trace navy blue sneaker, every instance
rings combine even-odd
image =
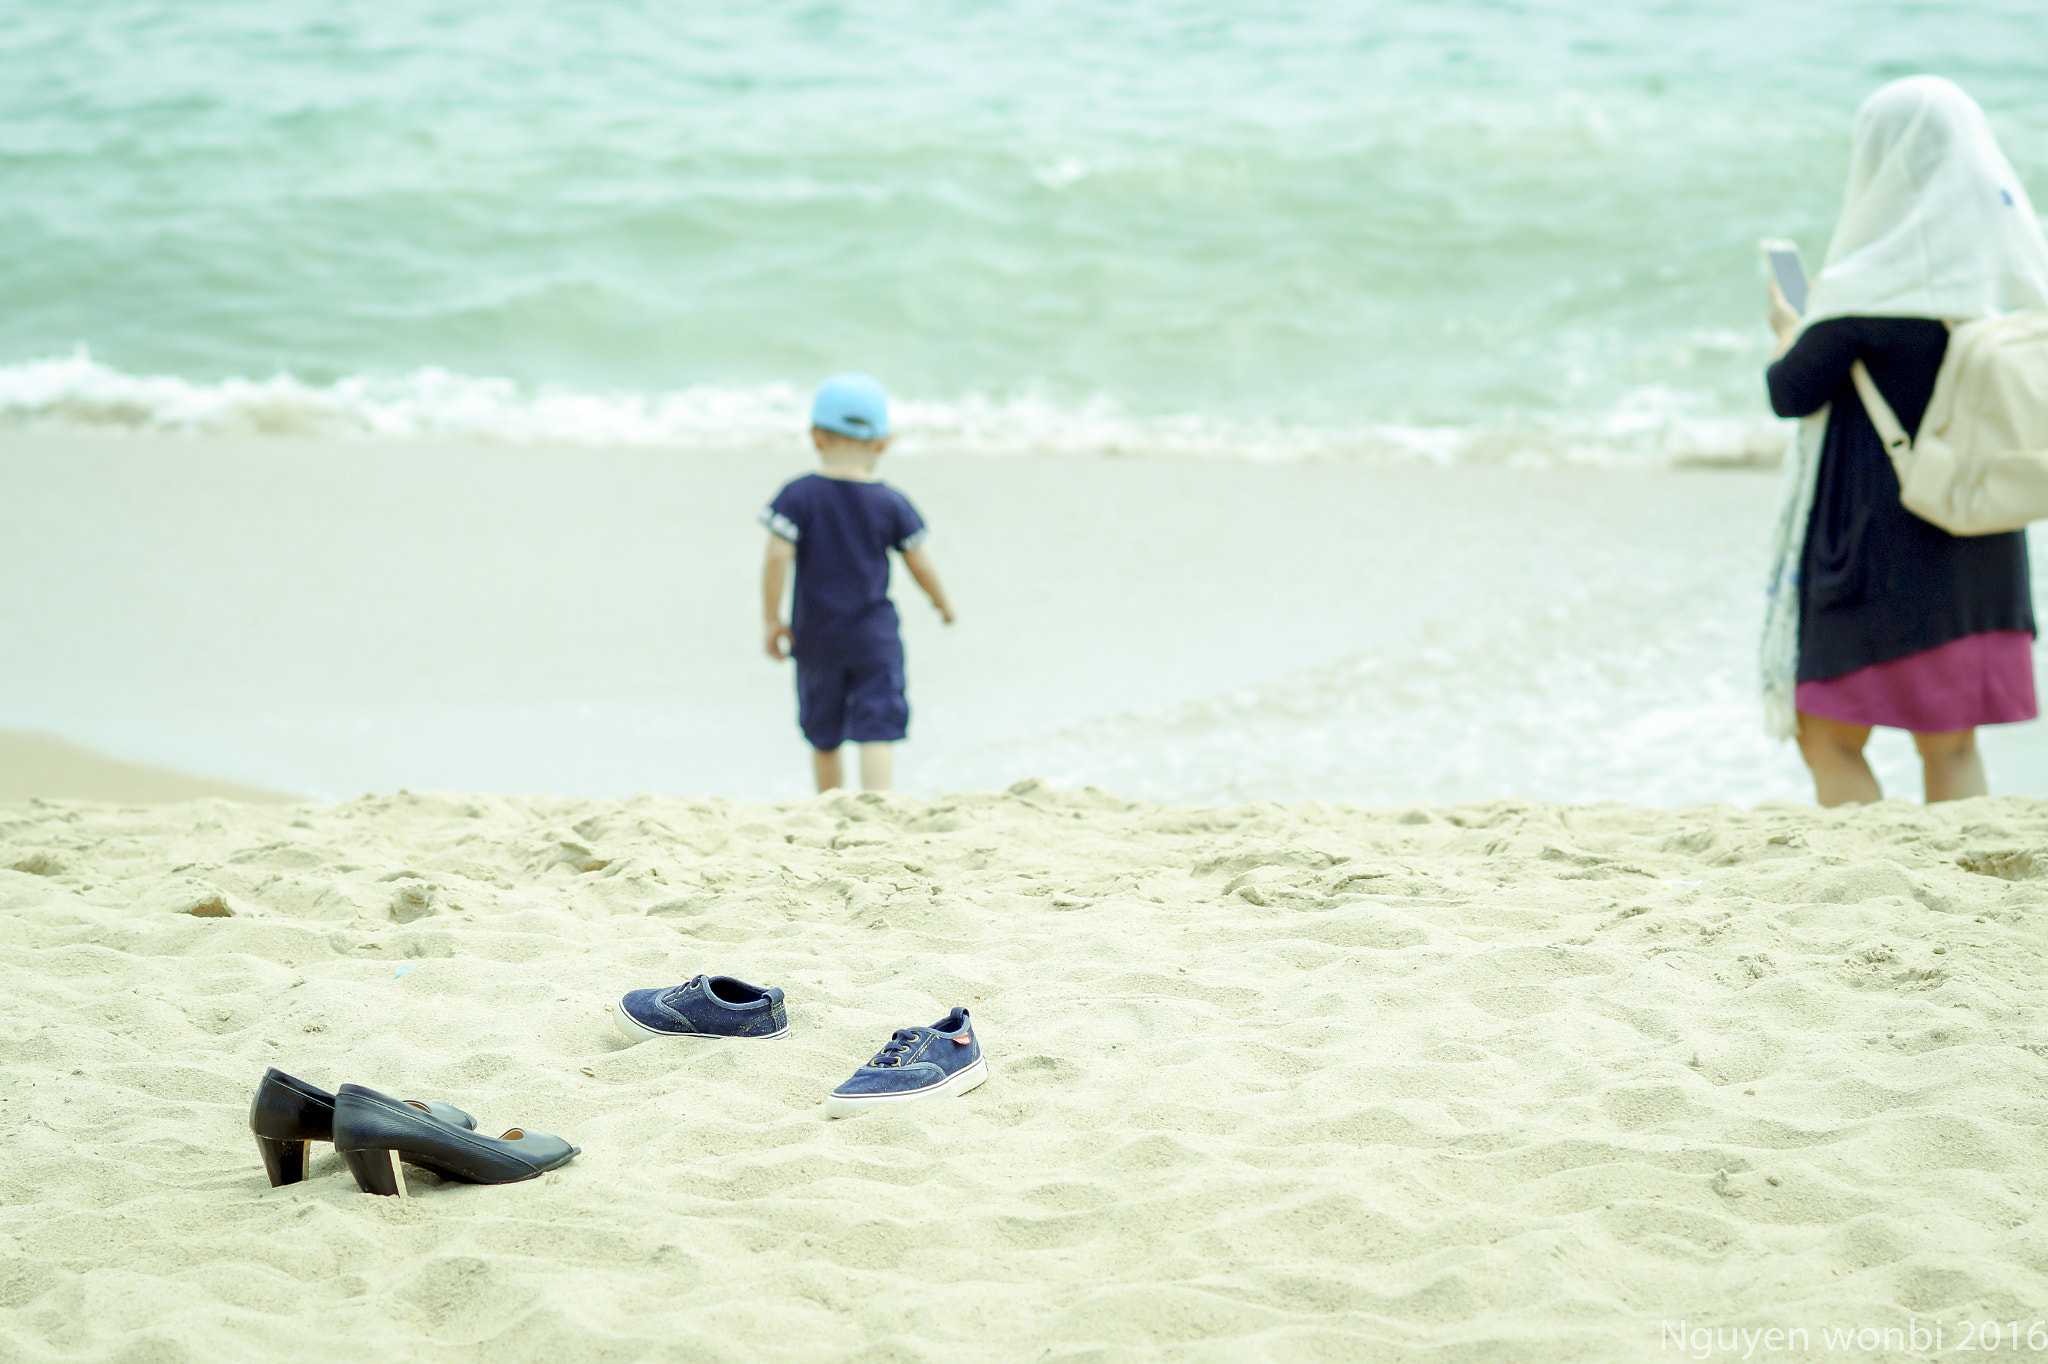
[[[959,1095],[975,1088],[988,1079],[988,1070],[965,1007],[954,1007],[948,1017],[931,1026],[897,1030],[882,1050],[826,1098],[825,1111],[831,1117],[849,1116],[896,1102]]]
[[[682,985],[629,992],[616,1002],[612,1012],[618,1029],[631,1041],[678,1036],[721,1037],[761,1040],[783,1037],[789,1030],[782,989],[757,987],[730,977],[700,975]]]

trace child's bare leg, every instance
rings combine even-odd
[[[1862,754],[1871,728],[1834,721],[1802,712],[1797,715],[1799,748],[1814,778],[1818,803],[1824,807],[1853,802],[1872,802],[1882,799],[1881,788]]]
[[[1946,733],[1914,734],[1913,738],[1923,764],[1925,801],[1929,803],[1988,794],[1988,784],[1980,753],[1975,743],[1974,728]]]
[[[893,744],[886,742],[869,742],[860,744],[860,771],[863,790],[884,791],[891,789],[893,778]]]
[[[820,793],[839,787],[842,783],[842,772],[839,749],[829,750],[813,749],[814,773],[817,789]]]

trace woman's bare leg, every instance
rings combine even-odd
[[[1974,728],[1946,733],[1914,734],[1913,738],[1923,764],[1925,801],[1929,803],[1988,794],[1988,784],[1980,753],[1975,743]]]
[[[1797,715],[1799,748],[1814,778],[1818,803],[1825,807],[1854,802],[1872,802],[1882,799],[1881,788],[1863,755],[1871,727],[1846,724],[1801,712]]]
[[[820,793],[839,787],[843,783],[839,749],[829,750],[813,749],[815,786]]]

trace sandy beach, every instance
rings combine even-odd
[[[914,720],[898,763],[899,787],[926,797],[1037,778],[1163,800],[1629,799],[1650,806],[1805,795],[1798,757],[1760,735],[1751,679],[1774,476],[1754,471],[1567,468],[962,454],[909,434],[883,471],[921,507],[962,619],[944,629],[899,573]],[[0,681],[0,728],[49,732],[124,759],[324,800],[406,788],[622,796],[639,792],[780,800],[809,789],[788,672],[760,656],[757,511],[781,482],[815,465],[802,441],[711,451],[28,432],[0,444],[0,624],[11,644]],[[1995,790],[2044,790],[2048,738],[2028,727],[1987,737]],[[1876,746],[1891,790],[1916,767],[1902,738]]]
[[[0,1355],[15,1359],[447,1359],[450,1351],[516,1360],[1632,1360],[1672,1355],[1664,1330],[1803,1329],[1816,1358],[1824,1330],[1905,1329],[2048,1317],[2048,1036],[2041,1017],[2048,803],[2017,799],[1846,810],[1550,804],[1161,806],[1023,782],[1008,792],[932,800],[844,794],[777,804],[403,794],[325,805],[15,803],[0,808],[0,1142]],[[409,1202],[366,1197],[322,1147],[305,1184],[269,1189],[245,1125],[250,1090],[267,1064],[330,1087],[348,1080],[570,1137],[584,1154],[537,1182],[486,1189],[415,1175]],[[930,1022],[956,1003],[972,1008],[994,1076],[969,1096],[841,1121],[821,1117],[821,1097],[900,1025]],[[621,991],[722,972],[788,990],[794,1034],[778,1043],[625,1043],[604,1012]]]
[[[116,760],[52,735],[0,730],[0,802],[16,802],[39,798],[107,801],[124,804],[162,804],[213,798],[252,803],[288,803],[291,797],[252,785],[212,780],[166,769]]]
[[[15,6],[0,81],[0,1364],[1639,1364],[1647,1360],[2048,1361],[2048,725],[1979,723],[1979,770],[1950,738],[1942,776],[1993,795],[1929,807],[1905,730],[1880,728],[1866,751],[1889,800],[1817,809],[1799,746],[1766,737],[1760,702],[1797,636],[1808,679],[1840,694],[1996,649],[1998,716],[2024,714],[2020,580],[2048,601],[2048,519],[2018,542],[1947,547],[1898,511],[1833,341],[1765,378],[1807,293],[1804,316],[1864,354],[1897,413],[1917,423],[1938,329],[2042,305],[2048,103],[2038,4],[1719,0],[1599,8],[1440,0],[1430,5]],[[327,1142],[276,1188],[249,1129],[267,1067],[331,1091],[351,1082],[580,1147],[575,1160],[502,1187],[414,1170],[408,1198],[363,1193]],[[786,993],[787,1032],[768,1041],[635,1036],[612,1013],[625,993],[716,975]],[[971,1091],[839,1118],[826,1097],[904,1029],[962,1008]],[[813,793],[817,742],[893,741],[887,793]],[[1847,725],[1806,733],[1821,796],[1865,798]],[[758,514],[819,462],[899,491],[831,486],[769,537]],[[1826,470],[1778,410],[1833,403]],[[894,659],[876,590],[893,573],[905,694],[867,668]],[[1880,714],[1958,733],[1982,715]]]

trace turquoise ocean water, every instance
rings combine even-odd
[[[1792,235],[1817,259],[1838,202],[1850,112],[1876,83],[1923,69],[1953,76],[1980,98],[2037,199],[2048,200],[2048,49],[2034,2],[1714,0],[1604,5],[1458,0],[1435,4],[698,4],[24,3],[8,0],[0,53],[0,422],[219,430],[442,432],[508,439],[714,444],[785,428],[804,388],[854,364],[883,376],[938,444],[987,449],[1151,448],[1270,454],[1383,452],[1437,459],[1631,459],[1768,444],[1755,372],[1763,351],[1754,240]]]
[[[324,796],[398,787],[794,796],[807,782],[784,672],[758,657],[755,506],[802,461],[804,395],[825,374],[860,366],[891,386],[904,433],[889,466],[931,514],[964,623],[942,634],[903,584],[917,720],[899,772],[913,792],[990,788],[1033,774],[1163,799],[1623,798],[1661,804],[1806,794],[1796,756],[1759,735],[1752,668],[1772,492],[1765,475],[1666,470],[1691,455],[1764,463],[1783,437],[1764,409],[1760,236],[1792,236],[1817,264],[1838,206],[1854,107],[1885,79],[1932,70],[1975,93],[2039,205],[2048,204],[2048,53],[2038,0],[1655,0],[1626,4],[873,3],[136,3],[0,4],[0,728],[53,730],[122,756]],[[2030,724],[1986,741],[1998,790],[2048,792],[2048,734]],[[1876,749],[1888,790],[1913,791],[1911,750],[1894,734]],[[68,429],[189,433],[189,442],[20,436]],[[231,438],[248,432],[350,437],[343,447]]]

